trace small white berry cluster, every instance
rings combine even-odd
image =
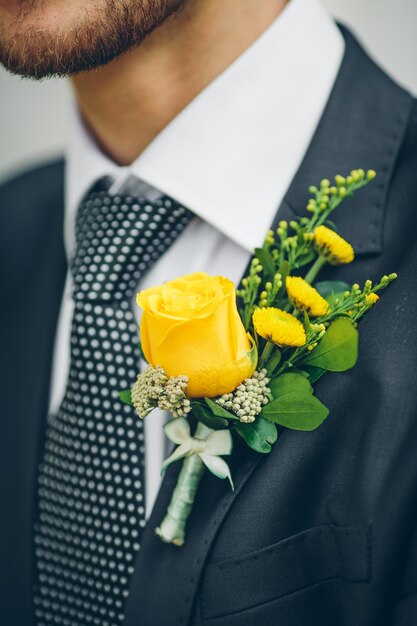
[[[181,375],[177,377],[170,377],[167,382],[163,392],[159,397],[158,402],[159,408],[170,412],[175,417],[180,417],[189,413],[191,409],[191,404],[187,395],[188,377]]]
[[[223,408],[235,413],[243,423],[249,423],[254,422],[256,417],[261,411],[263,406],[267,404],[269,401],[271,391],[268,387],[269,380],[266,369],[254,372],[253,376],[244,380],[237,388],[234,392],[223,395],[215,401]]]
[[[154,367],[149,364],[146,369],[138,376],[136,381],[131,388],[131,399],[136,412],[140,418],[145,418],[155,407],[171,412],[174,417],[179,417],[185,415],[191,411],[191,405],[187,393],[188,377],[184,376],[172,377],[168,378],[161,366]]]

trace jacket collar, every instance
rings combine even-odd
[[[344,175],[356,168],[373,169],[377,172],[377,179],[350,200],[337,211],[331,219],[336,222],[342,236],[352,244],[357,255],[381,253],[383,245],[383,233],[384,211],[390,181],[410,113],[411,101],[410,95],[398,87],[376,66],[370,60],[346,28],[340,26],[346,45],[345,53],[337,79],[323,115],[301,165],[292,182],[274,221],[293,217],[303,212],[309,196],[308,185],[318,184],[321,179],[338,174]]]
[[[384,210],[390,179],[410,114],[412,98],[393,84],[368,58],[350,34],[341,28],[347,44],[340,71],[323,116],[303,161],[277,213],[275,220],[290,219],[306,205],[308,197],[307,187],[332,174],[348,172],[358,167],[375,169],[379,174],[376,180],[341,209],[336,218],[340,232],[352,243],[358,255],[377,254],[382,251]],[[131,584],[130,596],[126,608],[126,626],[166,624],[168,615],[171,626],[179,626],[189,623],[202,571],[210,549],[228,511],[250,477],[264,457],[251,451],[240,442],[236,442],[235,451],[230,463],[236,489],[232,493],[224,481],[215,480],[205,474],[187,529],[187,543],[180,549],[162,543],[153,532],[164,516],[180,469],[179,465],[170,467],[165,477],[151,517],[146,527]]]

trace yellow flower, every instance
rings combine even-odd
[[[318,226],[314,232],[315,247],[318,253],[328,261],[329,263],[334,265],[351,263],[354,259],[354,251],[351,245],[334,231],[324,226]]]
[[[303,346],[306,342],[306,337],[304,328],[300,321],[291,314],[277,308],[270,307],[256,309],[253,315],[253,322],[255,330],[260,336],[282,347],[296,347]]]
[[[370,293],[366,295],[366,301],[369,306],[373,306],[379,299],[379,296],[375,293]]]
[[[213,277],[203,273],[194,273],[168,282],[160,286],[148,289],[138,294],[137,303],[143,310],[140,331],[143,352],[149,364],[155,367],[160,364],[168,377],[183,375],[188,377],[188,393],[190,397],[213,397],[234,391],[241,382],[252,375],[256,367],[256,349],[250,336],[246,332],[237,310],[234,286],[232,282],[222,277]]]
[[[325,315],[329,308],[328,302],[308,283],[302,277],[296,277],[288,276],[286,280],[286,287],[289,298],[295,308],[301,309],[313,316],[318,316]]]

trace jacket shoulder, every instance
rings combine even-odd
[[[386,72],[380,66],[362,46],[351,32],[342,25],[338,25],[345,40],[346,52],[342,64],[345,80],[339,83],[341,92],[338,102],[345,101],[345,112],[351,124],[350,130],[356,128],[364,128],[363,121],[369,132],[368,140],[372,141],[377,134],[383,137],[386,150],[391,150],[394,161],[403,142],[408,140],[415,130],[417,110],[417,101],[406,89],[401,86]]]
[[[347,80],[343,81],[339,102],[344,101],[344,118],[341,122],[349,132],[348,140],[359,145],[365,138],[367,143],[375,153],[375,162],[379,163],[377,184],[381,189],[381,202],[386,208],[385,212],[391,229],[397,220],[410,224],[410,219],[414,224],[416,219],[417,183],[417,99],[392,79],[371,57],[362,47],[350,31],[343,26],[339,26],[344,37],[346,45],[345,66]],[[390,213],[396,213],[390,217]]]
[[[416,142],[416,149],[417,147],[417,98],[413,98],[412,107],[410,118],[410,126],[409,131],[412,136],[414,136],[414,138]]]
[[[7,204],[11,201],[15,204],[21,203],[26,206],[36,204],[46,198],[50,198],[58,196],[63,193],[64,167],[64,159],[61,158],[49,161],[32,168],[27,168],[9,177],[0,184],[0,216],[5,209]]]
[[[355,83],[363,88],[365,93],[371,94],[373,100],[381,105],[385,104],[385,100],[388,99],[387,105],[391,104],[396,100],[404,100],[412,101],[414,99],[408,91],[397,83],[372,57],[370,53],[364,49],[362,45],[351,31],[347,27],[342,24],[338,24],[340,30],[344,38],[346,47],[345,62],[351,71],[351,78],[355,78]]]
[[[57,159],[23,171],[11,177],[0,184],[0,240],[6,239],[18,229],[27,230],[46,217],[52,208],[55,213],[62,213],[64,198],[64,159]]]
[[[46,246],[51,246],[58,242],[61,247],[63,231],[64,201],[64,160],[58,159],[24,171],[8,179],[0,185],[0,276],[3,286],[10,282],[11,286],[20,277],[29,276],[35,266],[42,261]]]

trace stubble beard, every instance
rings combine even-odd
[[[146,37],[170,17],[181,9],[186,0],[84,0],[82,13],[74,18],[70,24],[57,25],[48,28],[43,22],[47,8],[44,0],[22,0],[12,24],[7,26],[0,24],[0,63],[10,72],[27,78],[40,79],[51,77],[63,77],[94,69],[104,65],[141,43]]]

